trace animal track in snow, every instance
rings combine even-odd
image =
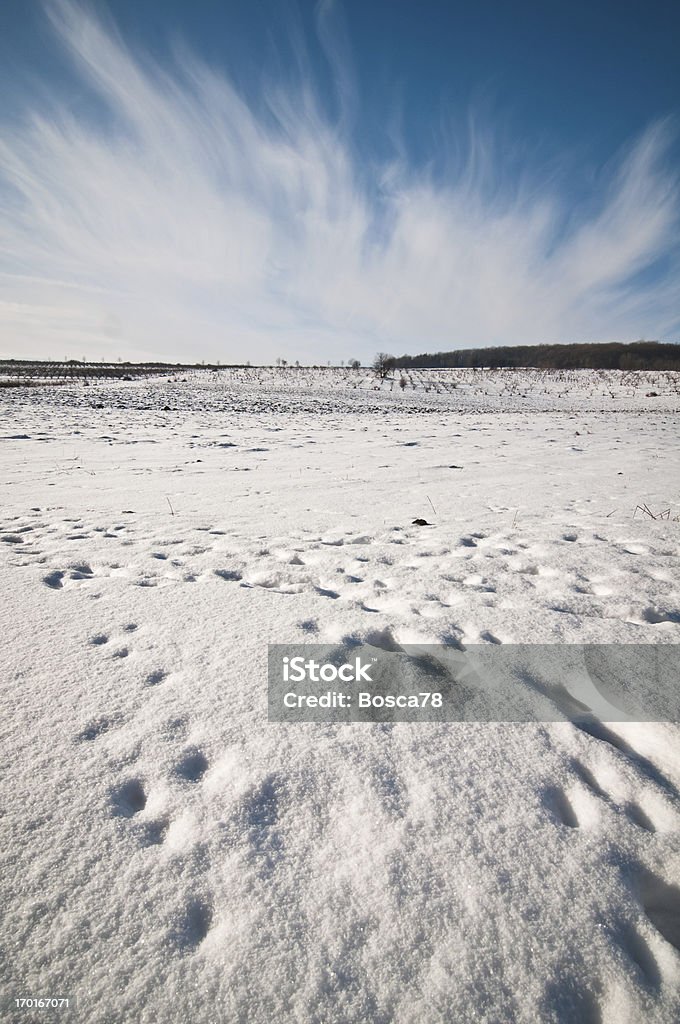
[[[76,736],[76,740],[80,742],[90,742],[96,739],[100,736],[119,726],[123,721],[123,716],[119,714],[115,714],[110,716],[104,716],[90,721]]]
[[[680,624],[680,610],[674,609],[667,609],[651,606],[644,609],[641,614],[643,622],[650,624],[657,625],[663,623],[669,623]]]
[[[657,930],[670,945],[680,952],[680,887],[668,883],[650,871],[641,870],[638,882],[643,909],[646,915]]]
[[[557,786],[551,786],[544,792],[544,800],[545,804],[561,824],[573,829],[579,828],[579,821],[572,804],[563,790]]]
[[[531,601],[602,629],[605,620],[622,618],[632,629],[671,630],[680,623],[676,593],[657,588],[653,599],[629,612],[612,606],[611,599],[621,588],[602,554],[587,576],[574,574],[574,566],[563,564],[580,533],[570,527],[556,532],[552,541],[532,543],[516,537],[516,530],[447,532],[440,545],[409,527],[386,526],[382,532],[333,531],[323,534],[301,529],[287,536],[247,538],[231,531],[228,542],[223,543],[224,532],[208,525],[198,529],[215,544],[192,544],[192,533],[178,537],[150,537],[146,552],[148,571],[139,563],[106,561],[105,577],[127,578],[130,585],[147,588],[215,580],[284,595],[306,595],[324,602],[352,602],[358,614],[402,618],[414,614],[431,621],[430,634],[433,643],[438,637],[437,622],[447,610],[471,601],[477,609],[493,597],[494,617],[479,640],[491,642],[507,635],[507,610],[518,598]],[[73,564],[45,575],[44,584],[57,591],[95,578],[91,566]],[[418,574],[423,572],[424,561],[437,562],[440,578],[447,579],[454,585],[448,596],[437,594],[430,600],[419,589]],[[401,602],[378,600],[371,570],[378,571],[381,564],[392,564],[393,588],[403,597]],[[92,527],[121,542],[124,524]],[[225,560],[214,567],[205,564],[201,556],[219,550]],[[572,627],[545,617],[546,631],[560,633]],[[6,523],[6,533],[22,537],[23,523]],[[169,556],[170,545],[179,545],[185,567]],[[395,539],[403,544],[397,555],[385,554]],[[79,518],[67,527],[74,532],[85,527]],[[456,566],[465,566],[468,572],[446,572]],[[548,591],[550,580],[559,577],[563,580]],[[592,543],[593,534],[586,533],[584,543]],[[351,555],[342,561],[332,553]],[[610,546],[624,541],[606,540]],[[256,551],[258,541],[267,545]]]
[[[591,770],[576,759],[572,760],[572,768],[584,784],[597,796],[605,799],[609,799],[608,795],[605,790],[601,787]]]
[[[653,989],[659,989],[662,979],[656,958],[645,937],[638,932],[629,922],[617,928],[616,937],[620,946],[635,966],[641,973],[644,983]]]
[[[174,774],[187,782],[196,783],[200,781],[208,769],[209,766],[208,761],[203,752],[195,748],[186,751],[174,769]]]
[[[575,727],[597,741],[607,744],[629,760],[629,761],[642,776],[653,783],[676,800],[680,798],[680,793],[674,783],[654,764],[646,757],[638,752],[624,739],[603,723],[593,718],[583,718],[573,723]]]
[[[148,686],[156,686],[163,682],[168,676],[168,672],[163,669],[155,669],[146,676],[145,683]]]
[[[653,835],[660,829],[665,830],[672,825],[673,817],[669,817],[662,797],[657,793],[651,793],[643,789],[641,796],[644,795],[646,810],[641,806],[639,801],[626,794],[630,784],[623,778],[618,792],[612,792],[612,787],[603,781],[598,780],[592,770],[574,758],[571,764],[571,768],[580,780],[593,795],[617,812],[623,814],[635,826]]]
[[[185,718],[180,716],[167,719],[160,724],[158,734],[163,740],[172,741],[183,741],[189,732],[190,726],[190,722]]]
[[[43,582],[52,589],[61,589],[63,586],[63,581],[65,574],[63,571],[56,570],[43,577]]]
[[[52,589],[58,590],[63,588],[72,582],[89,581],[93,579],[94,575],[92,568],[87,563],[74,563],[65,570],[54,570],[43,577],[43,583]]]
[[[404,648],[397,640],[391,628],[387,627],[382,629],[370,630],[363,635],[357,634],[346,635],[342,640],[342,645],[348,647],[366,644],[391,653],[403,652]]]
[[[214,569],[213,571],[216,576],[226,581],[240,582],[243,579],[241,571],[231,569]]]
[[[197,948],[205,938],[211,926],[213,914],[212,906],[208,901],[200,897],[193,897],[187,904],[177,925],[172,929],[171,936],[174,945],[184,952],[190,952]]]
[[[110,800],[114,816],[130,818],[142,811],[146,805],[147,797],[142,782],[137,778],[133,778],[126,781],[112,791]]]
[[[161,845],[165,840],[170,824],[169,819],[163,818],[153,821],[140,823],[139,834],[140,845],[147,846]]]
[[[319,628],[317,621],[312,619],[308,619],[302,621],[297,624],[299,629],[303,632],[312,635],[318,634]]]
[[[248,577],[243,579],[240,585],[247,588],[259,588],[283,594],[295,594],[300,593],[304,590],[305,584],[301,582],[288,582],[279,574],[265,572],[252,574]]]
[[[630,820],[639,827],[648,832],[655,833],[656,829],[652,821],[641,807],[633,801],[629,801],[624,807],[625,812]]]

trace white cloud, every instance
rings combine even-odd
[[[473,140],[467,164],[444,180],[413,171],[403,157],[389,167],[373,167],[371,182],[350,141],[352,113],[359,101],[348,70],[348,43],[332,51],[333,4],[325,0],[318,9],[318,27],[340,94],[340,117],[333,124],[316,100],[311,79],[286,87],[263,86],[257,98],[244,99],[227,79],[185,52],[167,69],[126,48],[113,27],[68,0],[55,0],[49,8],[54,28],[66,47],[83,88],[98,101],[107,116],[75,116],[58,96],[33,106],[22,123],[4,126],[0,148],[0,355],[66,356],[270,361],[279,355],[305,361],[371,356],[377,347],[400,353],[484,344],[664,337],[677,328],[677,184],[662,169],[669,131],[663,123],[652,125],[602,181],[586,210],[570,209],[556,185],[508,188],[494,180],[493,148],[482,133]],[[661,257],[668,257],[667,273],[646,280],[640,273]]]

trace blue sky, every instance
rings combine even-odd
[[[0,14],[0,355],[241,361],[369,359],[378,348],[398,353],[493,344],[653,338],[677,340],[680,332],[679,205],[680,7],[671,3],[499,3],[323,1],[114,0],[99,2],[4,0]]]

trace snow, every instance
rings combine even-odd
[[[304,1022],[672,1022],[680,1016],[680,749],[677,724],[608,722],[586,730],[569,723],[275,724],[267,722],[267,644],[370,642],[387,649],[406,644],[680,644],[678,374],[514,371],[412,371],[405,391],[387,381],[376,391],[369,371],[248,368],[241,371],[195,371],[156,380],[5,389],[0,398],[2,633],[2,818],[3,996],[76,996],[81,1020]]]

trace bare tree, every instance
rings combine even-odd
[[[396,362],[395,357],[387,353],[381,352],[376,354],[373,363],[373,369],[378,377],[382,380],[386,378],[393,369]]]
[[[357,359],[349,359],[348,362],[348,366],[355,371],[360,369],[361,365],[360,361]]]

